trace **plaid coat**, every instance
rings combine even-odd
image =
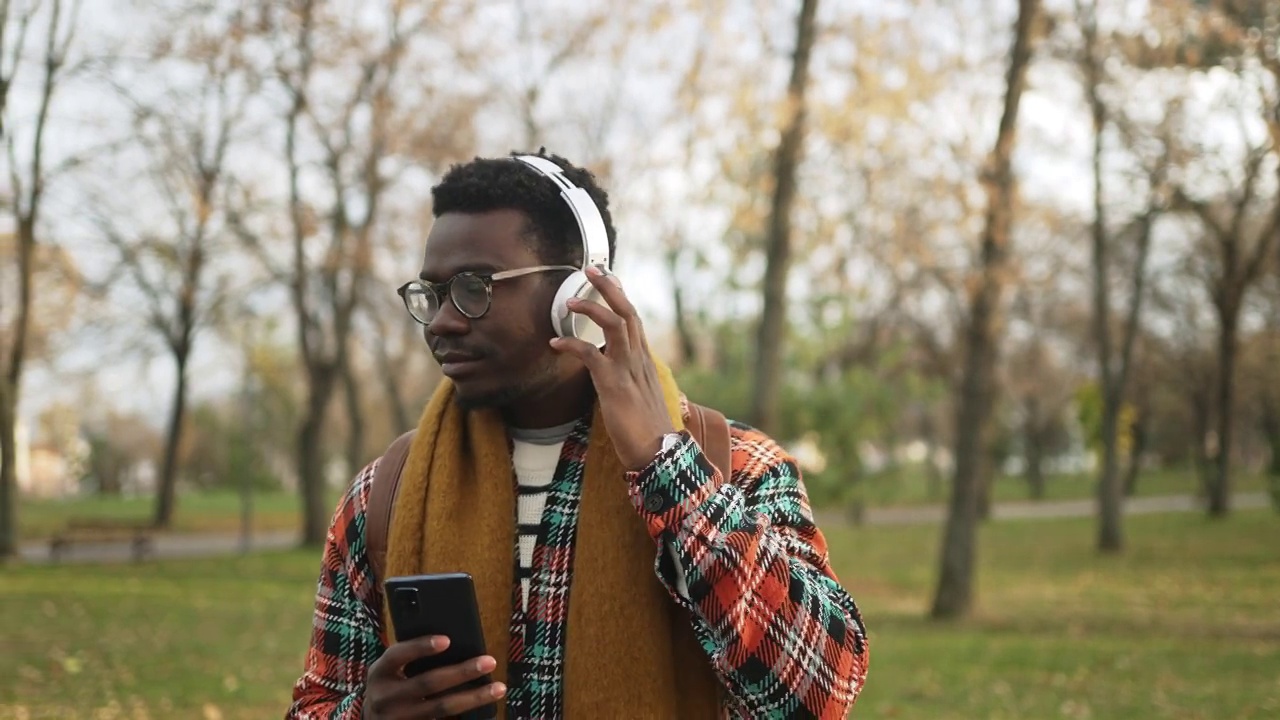
[[[869,657],[866,632],[858,608],[830,569],[825,540],[815,525],[796,463],[768,436],[741,423],[731,422],[732,478],[726,482],[686,432],[683,440],[659,454],[648,467],[625,478],[638,518],[677,561],[656,563],[657,575],[674,601],[690,611],[695,631],[728,693],[727,715],[744,718],[844,718],[864,685]],[[365,516],[376,460],[359,474],[337,509],[330,527],[317,591],[311,644],[285,720],[359,719],[367,669],[385,649],[381,619],[382,593],[373,578],[365,537]],[[508,710],[511,717],[555,717],[557,683],[534,682],[527,643],[513,643],[511,668],[523,668],[509,689]],[[580,481],[586,429],[580,425],[569,438],[553,485],[571,492],[558,494],[566,505],[543,515],[563,517],[566,510],[576,510],[575,482]],[[531,590],[531,605],[539,593],[562,591],[571,578],[544,571]],[[553,625],[536,630],[537,654],[564,652],[556,643],[564,634]],[[529,632],[517,606],[511,629]],[[572,532],[542,532],[550,544]],[[553,679],[556,668],[539,663]]]

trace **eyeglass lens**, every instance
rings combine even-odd
[[[487,311],[489,303],[489,295],[487,285],[484,279],[472,273],[462,273],[452,278],[449,284],[449,294],[455,306],[463,315],[473,318],[479,317]],[[429,323],[440,309],[440,302],[435,290],[428,286],[421,286],[421,291],[408,293],[405,298],[411,314],[421,322]]]

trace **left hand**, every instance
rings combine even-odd
[[[662,436],[675,430],[667,409],[662,390],[639,317],[614,275],[607,275],[593,265],[586,273],[609,307],[594,302],[570,300],[569,310],[588,317],[603,329],[606,341],[603,351],[577,338],[554,338],[550,343],[555,350],[572,354],[582,360],[590,374],[599,399],[605,425],[619,458],[627,469],[638,472],[651,463],[661,448]]]

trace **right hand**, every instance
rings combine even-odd
[[[404,675],[405,666],[420,658],[438,654],[448,647],[448,638],[432,636],[397,643],[391,646],[369,667],[363,702],[363,717],[369,720],[419,720],[425,718],[446,718],[493,703],[506,694],[505,684],[495,682],[483,687],[442,694],[491,671],[497,666],[492,656],[484,656],[410,677]]]

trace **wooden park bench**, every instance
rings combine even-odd
[[[71,518],[64,527],[50,538],[50,556],[52,561],[56,562],[65,557],[73,545],[92,545],[126,543],[130,545],[132,558],[136,563],[153,554],[156,529],[150,522],[143,520],[111,519],[106,518]]]

